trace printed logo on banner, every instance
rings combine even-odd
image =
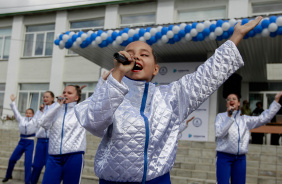
[[[167,72],[168,71],[166,67],[162,66],[164,67],[160,67],[159,72],[161,75],[165,75]]]
[[[200,127],[202,124],[202,120],[199,118],[195,118],[193,121],[193,125],[196,127]]]
[[[192,134],[189,134],[188,137],[191,138],[192,136]]]

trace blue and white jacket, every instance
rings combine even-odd
[[[75,112],[81,125],[94,135],[103,138],[96,153],[94,164],[95,173],[98,177],[109,181],[124,182],[141,182],[148,181],[168,173],[173,167],[176,155],[178,140],[178,135],[180,128],[180,124],[196,109],[233,73],[243,65],[243,61],[235,44],[230,41],[228,41],[218,48],[213,56],[206,61],[203,65],[199,66],[196,72],[189,74],[170,84],[157,87],[153,83],[144,81],[136,81],[123,77],[121,84],[110,75],[106,81],[98,86],[92,96],[75,107]]]
[[[218,114],[216,118],[215,125],[215,132],[217,140],[217,144],[216,151],[237,155],[242,155],[248,153],[248,146],[250,135],[250,130],[261,126],[271,121],[272,118],[274,117],[281,107],[281,105],[275,101],[274,101],[267,110],[263,111],[262,115],[256,116],[252,116],[244,115],[240,116],[240,111],[234,111],[232,117],[231,115],[231,119],[226,112]]]

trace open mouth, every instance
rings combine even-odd
[[[140,63],[136,62],[132,70],[133,71],[139,71],[143,69],[143,67]]]

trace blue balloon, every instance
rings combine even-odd
[[[78,37],[78,35],[74,34],[72,37],[72,41],[75,42]]]
[[[222,36],[218,36],[215,38],[219,41],[220,41],[224,38]]]
[[[161,32],[157,32],[155,36],[157,40],[158,39],[161,39],[162,37],[162,36]]]
[[[186,25],[184,31],[185,29],[185,33],[190,33],[190,32],[192,28],[190,25]]]
[[[65,34],[69,35],[70,31],[66,31],[68,32],[65,32]]]
[[[109,37],[106,39],[107,43],[107,44],[111,44],[113,41],[112,37]]]
[[[97,36],[97,34],[96,33],[92,33],[90,37],[93,42],[96,38]]]
[[[118,33],[114,31],[112,34],[112,39],[115,40],[118,35]]]
[[[168,30],[172,30],[174,26],[175,25],[169,25]]]
[[[231,35],[232,35],[234,31],[234,27],[230,27],[228,31],[228,34]]]
[[[134,41],[132,37],[129,37],[127,40],[128,44]]]
[[[270,24],[269,20],[266,19],[262,21],[261,24],[262,28],[265,29],[263,28],[268,28],[269,24]]]
[[[144,28],[140,28],[139,33],[140,38],[141,37],[144,36],[145,32],[146,32]]]
[[[153,44],[157,42],[157,40],[155,36],[151,36],[151,38],[149,39],[152,44]]]
[[[72,39],[71,38],[69,39],[68,40],[65,44],[65,48],[69,49],[70,48],[72,47],[73,43]]]
[[[185,31],[184,30],[180,30],[178,34],[180,37],[181,38],[185,36]]]
[[[216,25],[215,24],[211,24],[209,28],[210,30],[210,32],[214,32],[216,28]]]
[[[243,25],[249,22],[249,19],[245,18],[244,18],[241,23],[241,25]]]
[[[177,34],[176,33],[173,37],[173,41],[177,42],[181,40],[181,37]]]
[[[100,36],[103,32],[103,30],[98,30],[97,35]]]
[[[229,38],[229,34],[228,31],[224,31],[222,35],[223,40],[224,39],[228,39]]]
[[[263,29],[261,25],[257,25],[254,29],[255,33],[261,33]]]
[[[88,46],[92,41],[90,37],[87,37],[85,41]]]
[[[276,16],[272,16],[269,18],[269,22],[272,23],[276,23],[277,16],[276,18]]]
[[[248,39],[249,37],[247,33],[243,38],[244,39]]]
[[[197,24],[197,22],[193,22],[192,24],[192,28],[196,28]]]
[[[84,40],[80,45],[81,48],[84,48],[88,46]]]
[[[150,32],[151,28],[152,27],[147,27],[146,30],[146,32]]]
[[[161,34],[164,35],[166,35],[168,31],[168,28],[167,27],[163,27],[161,30]]]
[[[121,36],[124,32],[123,31],[119,31],[118,35]]]
[[[125,33],[129,33],[127,32],[131,29],[127,28],[124,28],[123,31]]]
[[[256,33],[254,30],[251,30],[248,34],[249,37],[254,37]]]
[[[59,39],[60,40],[64,39],[63,38],[63,34],[60,34]]]
[[[78,33],[78,37],[82,37],[80,36],[85,32],[81,31]]]
[[[221,27],[224,22],[223,20],[219,19],[218,21],[217,19],[216,27]]]
[[[277,33],[278,35],[282,35],[282,26],[279,26],[277,30]]]
[[[192,40],[195,42],[199,41],[198,40],[196,35],[195,37],[192,37]]]
[[[55,45],[59,45],[60,40],[58,39],[57,39],[54,41]]]
[[[168,43],[170,44],[174,44],[175,42],[172,37],[171,39],[169,39]]]
[[[129,43],[126,41],[124,41],[119,45],[123,46],[127,46]]]
[[[209,36],[210,32],[210,29],[208,28],[204,28],[203,32],[202,32],[204,36]]]
[[[201,32],[197,34],[197,40],[199,41],[203,41],[205,37],[203,34],[203,32],[202,34]]]
[[[139,34],[134,34],[133,37],[133,41],[135,41],[139,40],[140,36],[139,38]]]
[[[277,36],[277,33],[275,32],[271,32],[270,34],[270,38],[271,36],[272,38]]]
[[[152,45],[151,41],[150,40],[146,40],[146,42],[148,45]]]
[[[102,48],[107,46],[108,45],[106,40],[103,40],[98,46]]]

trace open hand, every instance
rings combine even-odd
[[[16,98],[16,97],[13,93],[10,97],[11,101],[14,102]]]
[[[276,94],[275,99],[276,102],[279,103],[281,103],[281,101],[282,91],[280,91],[280,92]],[[279,101],[280,101],[280,102],[279,102]],[[282,104],[281,104],[281,105],[282,105]]]
[[[187,124],[195,118],[195,117],[194,115],[193,117],[189,119],[186,121],[186,125],[189,125]]]

